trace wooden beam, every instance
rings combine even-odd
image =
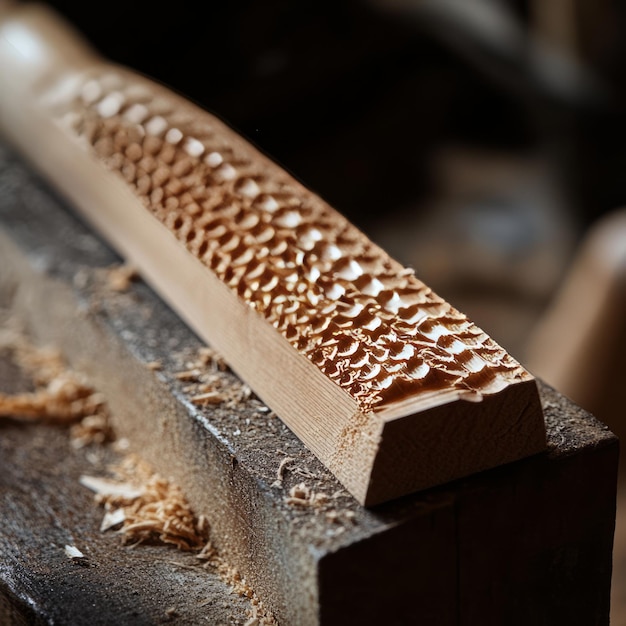
[[[344,218],[212,116],[153,82],[98,59],[41,7],[16,8],[0,25],[0,106],[2,129],[141,273],[198,334],[222,352],[231,366],[335,474],[362,504],[371,505],[540,452],[545,448],[545,430],[534,378],[487,335],[374,244]]]
[[[200,367],[215,380],[211,384],[236,401],[198,406],[193,401],[199,385],[179,376],[206,351],[200,339],[139,279],[123,293],[110,288],[110,267],[120,259],[61,205],[58,198],[0,142],[0,319],[8,313],[21,321],[40,345],[52,345],[107,398],[115,433],[162,474],[182,487],[195,512],[209,519],[213,544],[237,569],[282,624],[433,624],[442,625],[608,624],[618,441],[605,427],[546,385],[539,384],[549,444],[548,452],[370,509],[359,506],[295,435],[254,397],[239,393],[246,387],[230,372]],[[7,587],[20,599],[40,597],[49,615],[71,614],[72,588],[95,602],[110,623],[124,623],[115,617],[129,596],[110,587],[102,599],[104,544],[87,542],[97,554],[94,579],[76,581],[76,571],[57,568],[57,553],[52,545],[87,539],[100,525],[100,516],[83,518],[73,504],[72,480],[66,473],[76,460],[45,425],[42,430],[4,424],[0,429],[0,598]],[[186,593],[174,599],[184,621],[197,597]],[[155,561],[139,547],[131,552],[146,560],[148,573]],[[50,507],[58,513],[71,512],[71,520],[62,521],[49,515]],[[70,623],[89,623],[91,612],[84,612]],[[112,563],[133,565],[116,551]],[[90,448],[85,450],[88,465],[99,451]],[[3,372],[0,353],[0,386],[11,378]],[[128,572],[120,572],[120,585],[125,586]],[[308,501],[292,496],[308,492]]]

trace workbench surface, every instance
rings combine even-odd
[[[7,149],[0,144],[0,306],[19,316],[37,341],[56,343],[75,368],[85,371],[110,402],[116,430],[164,474],[181,484],[195,509],[209,517],[217,546],[244,574],[283,624],[410,623],[446,625],[608,624],[618,442],[604,426],[547,386],[539,385],[550,445],[546,453],[372,509],[361,508],[295,436],[228,372],[223,373],[231,387],[242,392],[240,402],[198,408],[176,375],[203,345],[140,280],[123,294],[102,289],[102,272],[119,260]],[[246,607],[212,574],[172,564],[188,558],[157,547],[122,548],[113,537],[98,534],[101,513],[91,503],[91,495],[76,482],[91,460],[84,454],[68,454],[67,434],[51,427],[3,423],[1,432],[0,515],[6,521],[0,530],[0,597],[11,615],[32,616],[34,610],[49,622],[78,624],[79,598],[89,598],[91,617],[83,623],[139,623],[131,611],[136,610],[151,624],[166,618],[195,624],[200,613],[212,623],[244,620]],[[317,504],[295,504],[289,494],[302,482],[309,493],[325,495]],[[77,565],[62,552],[69,539],[88,556],[92,567]],[[282,479],[276,472],[287,458]],[[147,366],[159,360],[159,371]]]

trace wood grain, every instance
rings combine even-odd
[[[142,274],[199,335],[219,349],[231,366],[329,468],[361,503],[371,505],[539,452],[545,448],[545,429],[534,379],[493,340],[370,241],[339,214],[209,114],[154,83],[99,60],[43,8],[18,8],[0,24],[0,106],[2,129]]]

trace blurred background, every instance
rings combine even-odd
[[[169,5],[111,0],[100,10],[92,3],[58,0],[52,2],[104,55],[159,80],[214,112],[347,216],[395,257],[416,269],[418,276],[472,319],[533,371],[594,413],[619,434],[626,434],[626,361],[626,231],[626,143],[626,4],[615,0],[254,0],[199,4],[183,0]],[[621,491],[616,546],[613,624],[626,624],[626,486]]]

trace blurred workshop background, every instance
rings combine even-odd
[[[626,200],[626,4],[617,0],[239,0],[203,4],[182,0],[169,5],[111,0],[104,7],[74,0],[51,2],[105,55],[161,81],[214,112],[350,218],[398,259],[414,267],[419,277],[475,321],[533,371],[604,420],[618,434],[626,435],[626,214],[620,211]],[[613,623],[626,625],[626,486],[621,491],[616,546]]]

